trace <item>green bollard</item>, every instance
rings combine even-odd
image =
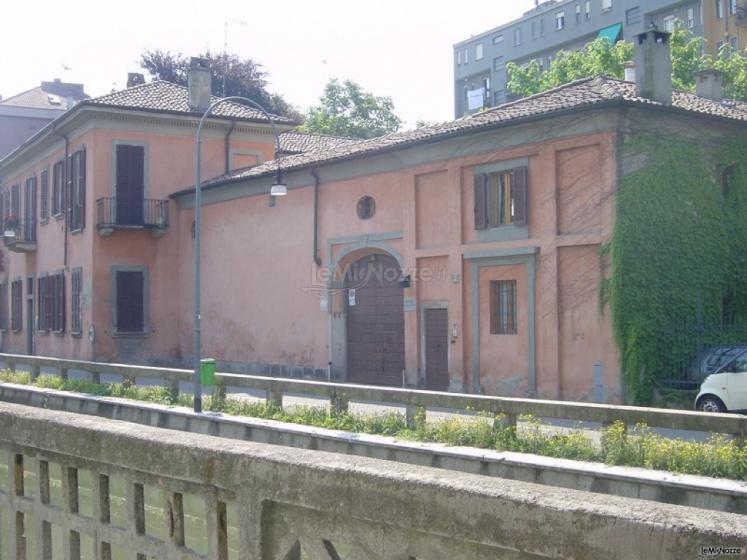
[[[215,359],[206,358],[201,360],[201,382],[204,387],[213,386],[215,385]]]

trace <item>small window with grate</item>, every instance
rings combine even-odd
[[[513,280],[490,281],[490,330],[491,334],[517,334],[517,311],[516,290],[517,282]]]
[[[375,202],[373,198],[369,196],[364,196],[358,201],[357,208],[357,213],[360,219],[369,219],[374,216],[376,208]]]

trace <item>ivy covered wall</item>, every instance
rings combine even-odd
[[[697,320],[702,324],[716,325],[737,320],[747,320],[747,132],[720,140],[688,140],[662,133],[640,133],[631,135],[621,148],[622,159],[639,163],[621,179],[616,200],[616,218],[610,243],[602,251],[604,260],[609,262],[608,273],[600,289],[602,307],[608,304],[617,345],[620,351],[622,372],[629,401],[638,404],[650,403],[656,381],[664,376],[672,361],[685,365],[699,347],[720,343],[718,330],[673,333],[677,326]]]

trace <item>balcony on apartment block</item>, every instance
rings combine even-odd
[[[37,246],[36,231],[36,224],[35,220],[27,220],[12,218],[5,219],[3,230],[3,240],[5,247],[14,252],[23,253],[36,251]]]
[[[162,235],[169,228],[169,213],[168,200],[152,199],[131,199],[123,197],[106,197],[97,200],[97,218],[96,225],[99,232],[102,236],[111,235],[115,230],[126,229],[140,229],[151,230],[154,236]]]

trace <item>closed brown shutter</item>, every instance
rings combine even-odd
[[[53,329],[54,321],[54,276],[48,276],[45,281],[45,298],[46,302],[45,307],[45,330],[49,331],[49,330]]]
[[[70,154],[68,158],[66,186],[63,193],[64,199],[64,207],[67,213],[67,218],[68,229],[72,229],[73,210],[72,209],[72,191],[75,169],[75,164],[74,154]]]
[[[44,169],[41,173],[40,188],[40,218],[45,221],[49,215],[49,177],[48,170]]]
[[[474,178],[474,202],[475,224],[475,229],[479,230],[486,229],[488,225],[487,214],[487,192],[486,190],[487,174],[476,174]]]
[[[122,333],[139,333],[144,331],[144,275],[142,271],[117,271],[116,276],[116,331]]]
[[[85,213],[86,191],[86,152],[85,147],[80,152],[79,170],[80,170],[77,201],[77,222],[78,229],[83,229],[85,226]]]
[[[512,169],[512,184],[514,203],[514,213],[512,221],[513,225],[526,225],[528,220],[527,207],[527,167],[521,167]]]

